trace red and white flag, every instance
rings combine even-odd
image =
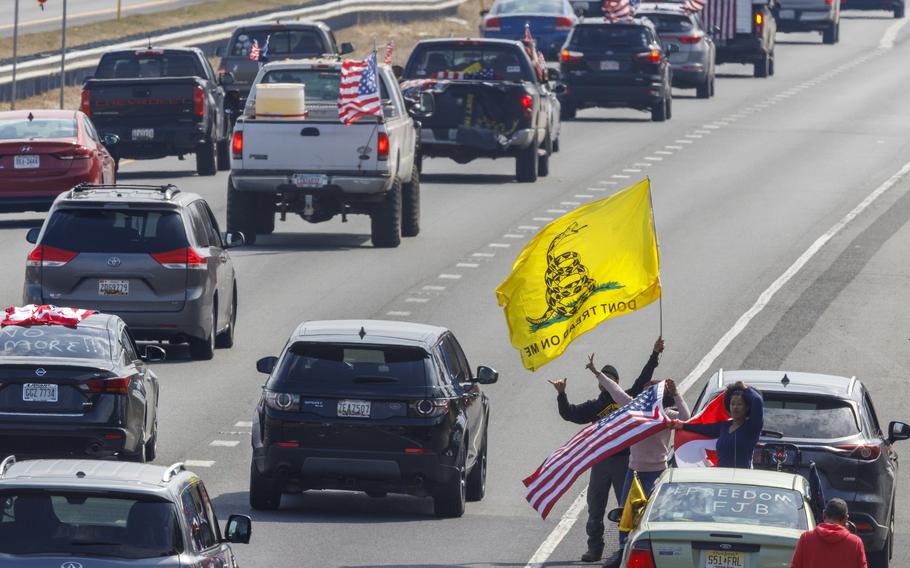
[[[690,13],[694,13],[699,12],[703,10],[705,6],[705,0],[685,0],[682,5],[682,9]]]
[[[735,37],[736,13],[736,0],[706,0],[702,19],[704,25],[704,29],[711,30],[716,26],[720,30],[716,38],[721,39],[731,39]]]
[[[392,65],[393,61],[394,41],[390,39],[386,46],[384,61],[384,65]]]
[[[633,9],[629,0],[605,0],[602,7],[607,21],[613,22],[626,19],[631,19],[633,16]]]
[[[669,418],[665,415],[662,404],[665,383],[661,382],[652,386],[630,402],[602,419],[584,428],[565,444],[551,454],[535,472],[522,481],[527,489],[526,499],[545,519],[556,502],[583,472],[595,464],[643,439],[669,427]]]
[[[714,467],[717,463],[716,438],[684,430],[676,430],[674,444],[677,467]],[[724,422],[730,419],[723,402],[724,393],[720,393],[699,413],[685,423],[690,424],[708,424]]]
[[[5,316],[0,325],[4,326],[11,325],[55,325],[74,326],[95,312],[91,310],[60,307],[49,305],[40,305],[31,304],[20,307],[10,306],[5,311]]]
[[[377,74],[376,52],[374,50],[364,61],[352,61],[346,60],[342,64],[338,103],[339,119],[344,125],[349,125],[363,117],[373,115],[381,118],[383,116]]]
[[[258,40],[254,39],[248,56],[249,59],[255,61],[259,61],[260,57],[260,47],[258,43]]]

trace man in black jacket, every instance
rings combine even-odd
[[[588,550],[581,557],[582,562],[595,562],[601,559],[604,546],[604,518],[611,484],[618,501],[628,468],[629,450],[625,450],[602,460],[590,468],[590,477],[587,495],[588,519],[586,526]],[[558,392],[557,400],[559,414],[564,420],[580,424],[588,424],[605,417],[620,407],[602,387],[598,397],[576,405],[569,404],[565,391],[567,380],[563,378],[550,382]],[[639,376],[626,392],[633,397],[641,393],[651,380],[659,361],[659,355],[664,349],[663,338],[657,338],[651,354]],[[618,383],[619,375],[615,367],[606,364],[601,371]]]

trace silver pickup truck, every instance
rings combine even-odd
[[[369,116],[345,127],[339,120],[337,104],[342,63],[336,59],[312,59],[270,63],[262,67],[255,80],[243,113],[235,125],[232,141],[231,173],[227,191],[227,223],[229,230],[242,231],[248,244],[255,242],[256,234],[270,234],[274,229],[276,213],[284,221],[288,213],[293,213],[312,223],[328,221],[337,215],[361,214],[370,215],[372,243],[378,247],[397,247],[402,236],[416,236],[419,231],[419,174],[417,166],[418,131],[409,111],[425,117],[433,100],[421,95],[422,104],[407,104],[390,67],[379,65],[377,71],[384,117]],[[289,118],[259,117],[256,113],[256,95],[258,86],[265,83],[304,84],[306,116]]]

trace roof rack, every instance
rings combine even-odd
[[[723,389],[724,385],[724,381],[723,372],[724,374],[723,368],[719,368],[718,371],[718,387]]]
[[[180,190],[173,184],[158,185],[144,184],[100,184],[80,183],[72,188],[70,192],[70,197],[78,193],[91,190],[116,190],[120,189],[129,190],[140,190],[157,191],[163,194],[166,199],[172,199],[175,194],[180,193]]]
[[[848,395],[852,395],[853,393],[854,388],[856,384],[856,377],[855,375],[850,378],[850,379],[847,390],[848,394]],[[0,469],[1,472],[3,470],[1,469]]]
[[[4,459],[0,464],[0,477],[3,477],[12,465],[16,463],[15,455],[10,455]]]
[[[162,476],[161,481],[164,483],[168,482],[172,478],[178,473],[186,470],[184,462],[178,462],[173,464],[167,468]]]

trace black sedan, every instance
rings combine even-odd
[[[708,382],[700,396],[693,414],[698,412],[730,384],[741,381],[761,391],[765,400],[764,431],[753,457],[754,467],[796,472],[808,477],[811,463],[816,465],[825,499],[840,497],[848,503],[850,517],[864,543],[870,568],[887,568],[892,553],[896,510],[895,480],[898,470],[898,456],[893,447],[894,442],[910,438],[910,426],[901,422],[890,422],[887,433],[882,430],[869,392],[859,379],[829,375],[775,371],[719,371]]]
[[[253,509],[278,509],[282,493],[319,489],[361,490],[372,497],[382,497],[391,492],[433,497],[436,516],[461,517],[466,502],[484,498],[490,402],[478,385],[494,383],[499,375],[488,367],[479,366],[475,377],[455,336],[444,328],[401,322],[358,320],[303,322],[292,335],[281,356],[259,359],[256,369],[269,375],[254,417],[249,499]]]
[[[92,314],[74,326],[55,325],[5,325],[0,328],[0,453],[20,456],[49,457],[79,456],[97,458],[115,457],[124,460],[143,462],[153,460],[156,452],[157,428],[158,379],[143,359],[161,360],[165,353],[160,347],[150,346],[140,355],[127,327],[118,316],[103,314]]]

